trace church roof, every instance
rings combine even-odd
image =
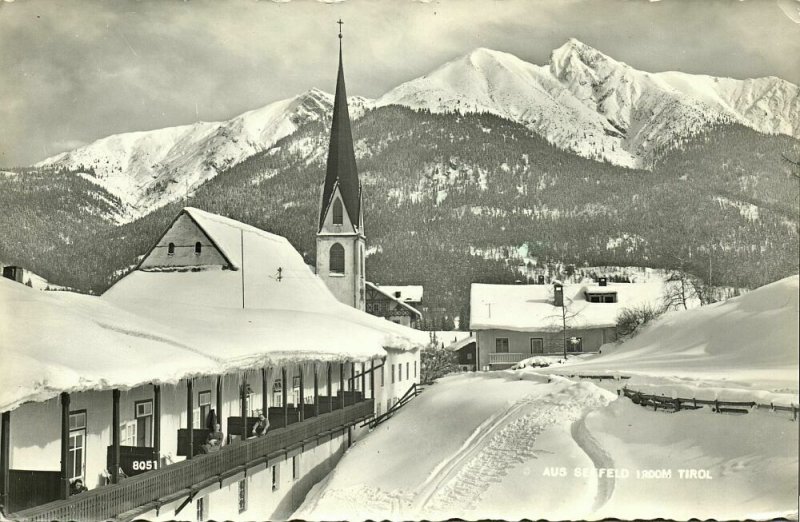
[[[321,227],[333,194],[338,183],[344,204],[351,221],[355,227],[359,227],[360,217],[360,186],[355,158],[342,61],[342,53],[340,45],[338,75],[335,95],[326,173],[323,191],[319,222]]]

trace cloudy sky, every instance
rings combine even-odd
[[[26,165],[113,133],[224,119],[314,87],[332,92],[335,80],[337,19],[344,19],[345,63],[349,93],[376,97],[400,83],[416,77],[478,46],[506,51],[536,64],[548,63],[550,52],[572,36],[633,67],[649,71],[674,70],[740,78],[774,75],[800,84],[800,0],[661,0],[463,0],[415,1],[408,0],[284,1],[186,1],[0,0],[0,166]]]

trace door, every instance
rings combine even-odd
[[[544,354],[543,345],[543,338],[531,338],[530,341],[531,354]]]

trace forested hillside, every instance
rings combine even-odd
[[[516,262],[505,262],[521,244],[541,265],[551,261],[584,265],[626,265],[685,268],[715,283],[752,288],[798,271],[798,182],[781,156],[798,144],[792,137],[764,135],[738,125],[719,126],[686,141],[679,149],[663,153],[652,171],[626,169],[577,157],[550,145],[520,125],[489,115],[430,114],[397,107],[386,107],[369,111],[353,125],[364,196],[369,255],[367,278],[383,284],[424,284],[426,303],[458,313],[467,305],[470,282],[513,282]],[[0,202],[5,209],[0,220],[0,261],[22,264],[52,281],[87,291],[101,292],[158,238],[184,202],[168,205],[135,222],[117,227],[98,217],[104,191],[71,173],[30,172],[0,176]],[[204,184],[191,195],[189,204],[283,235],[312,263],[319,189],[324,176],[328,123],[310,122],[266,152],[253,156]]]

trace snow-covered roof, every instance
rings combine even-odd
[[[6,409],[28,400],[42,400],[63,391],[130,387],[152,381],[173,381],[190,375],[219,373],[304,360],[332,361],[343,360],[363,361],[386,355],[385,349],[412,350],[429,344],[428,334],[379,318],[340,303],[317,276],[310,271],[299,254],[286,239],[222,217],[194,209],[186,209],[239,269],[234,271],[218,266],[132,271],[99,298],[63,292],[43,293],[6,280],[0,287],[0,311],[4,320],[0,336],[0,350],[4,362],[0,371],[0,407]]]
[[[365,282],[366,286],[378,292],[388,298],[396,302],[397,304],[406,309],[418,317],[422,316],[421,312],[409,305],[401,298],[395,297],[395,293],[390,293],[386,291],[386,287],[383,287],[373,283],[367,281]]]
[[[154,322],[126,311],[97,297],[67,292],[41,292],[6,279],[0,279],[0,311],[4,324],[0,332],[0,352],[3,362],[0,366],[0,410],[7,411],[26,401],[45,400],[60,392],[110,386],[126,387],[152,381],[173,381],[189,374],[211,372],[218,368],[222,353],[216,356],[200,353],[168,329]]]
[[[500,329],[519,331],[556,331],[562,328],[562,308],[554,306],[552,285],[499,285],[474,283],[471,287],[470,304],[470,326],[471,330]],[[649,303],[659,305],[663,294],[663,283],[609,283],[605,288],[593,283],[570,284],[562,287],[567,314],[567,327],[574,328],[611,327],[616,325],[616,319],[621,310]],[[586,300],[586,292],[593,293],[598,291],[617,293],[617,303],[591,303]]]
[[[459,340],[449,345],[445,346],[445,349],[451,351],[457,351],[471,344],[476,342],[476,337],[470,335]]]
[[[375,285],[384,293],[391,296],[397,300],[409,303],[421,303],[423,296],[423,286],[419,285]]]

